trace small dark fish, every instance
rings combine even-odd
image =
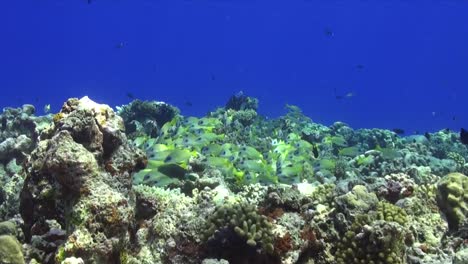
[[[456,121],[456,116],[452,116],[452,121]]]
[[[463,128],[461,128],[460,133],[460,139],[463,144],[468,145],[468,131]]]
[[[90,4],[94,1],[92,0],[87,0],[87,3]]]
[[[334,32],[329,28],[325,28],[324,31],[325,36],[330,37],[328,38],[334,37]]]
[[[125,47],[125,43],[124,42],[120,42],[116,44],[115,48],[120,49],[124,47]]]
[[[334,88],[335,99],[339,100],[344,98],[343,97],[342,95],[338,95],[336,88]]]
[[[188,101],[187,102],[186,100],[185,105],[190,107],[193,106],[192,102]]]
[[[135,100],[135,97],[132,93],[128,92],[126,94],[127,97],[133,100],[134,98]]]
[[[319,154],[318,148],[316,144],[313,144],[312,151],[314,158],[318,158]]]
[[[210,73],[210,78],[213,82],[214,81],[216,80],[216,76],[212,73]]]
[[[360,70],[364,69],[364,65],[360,64],[357,64],[356,67],[356,69]]]
[[[425,131],[424,136],[427,138],[425,139],[431,140],[431,136],[430,133],[426,132]]]
[[[334,88],[335,99],[339,100],[347,98],[352,98],[355,94],[352,92],[348,92],[347,94],[343,95],[339,95],[337,92],[336,88]]]
[[[399,128],[396,128],[392,129],[393,132],[399,135],[405,134],[405,131],[403,129]]]

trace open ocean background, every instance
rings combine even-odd
[[[342,120],[355,128],[402,128],[408,134],[449,128],[457,131],[463,126],[468,127],[468,1],[321,1],[185,0],[119,0],[40,0],[3,1],[0,10],[0,107],[13,106],[29,103],[36,105],[40,115],[45,104],[50,104],[56,113],[67,98],[88,95],[95,101],[113,106],[129,103],[131,97],[149,100],[161,100],[178,106],[184,115],[200,116],[226,102],[230,95],[242,90],[247,95],[260,98],[259,112],[269,117],[282,115],[285,103],[297,105],[316,122],[327,124]],[[335,98],[349,93],[353,95],[342,99]]]

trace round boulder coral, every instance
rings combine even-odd
[[[467,219],[468,209],[468,176],[460,173],[450,173],[442,178],[437,184],[437,201],[439,206],[446,216],[451,230],[458,230],[460,224],[461,224]]]
[[[21,247],[21,246],[15,237],[10,235],[1,235],[0,238],[0,263],[11,264],[23,264],[25,263],[22,252]]]

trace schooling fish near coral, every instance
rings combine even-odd
[[[71,261],[105,263],[237,263],[348,263],[407,263],[424,258],[443,261],[462,258],[462,249],[452,246],[465,237],[466,201],[467,147],[456,132],[444,130],[426,135],[399,136],[393,131],[382,129],[353,129],[341,121],[328,126],[311,121],[298,107],[289,105],[287,114],[276,119],[265,119],[252,108],[221,107],[203,117],[185,117],[173,106],[152,101],[138,101],[122,107],[116,112],[108,106],[85,98],[67,100],[59,113],[42,117],[34,116],[34,107],[6,108],[0,116],[2,123],[0,130],[0,221],[0,233],[10,253],[0,250],[1,255],[19,262],[64,263]],[[130,124],[145,124],[146,120],[152,120],[159,125],[152,127]],[[259,102],[252,98],[244,102]]]

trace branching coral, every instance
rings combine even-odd
[[[247,244],[252,247],[260,247],[266,252],[273,253],[274,249],[273,241],[275,240],[272,231],[272,225],[265,216],[258,214],[255,207],[242,202],[237,204],[219,206],[215,211],[208,221],[208,227],[205,233],[205,237],[208,238],[212,237],[218,231],[224,228],[232,229],[240,238],[244,239]]]

